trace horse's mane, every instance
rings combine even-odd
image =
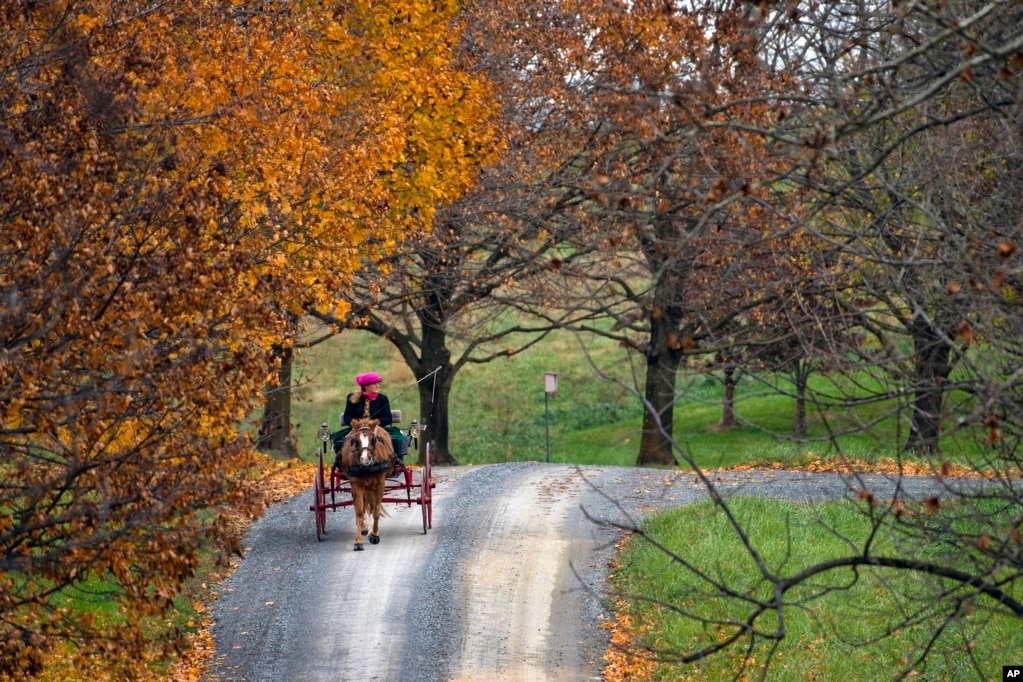
[[[345,440],[342,448],[341,457],[342,469],[347,472],[350,467],[359,464],[358,432],[364,429],[368,429],[372,440],[373,459],[377,462],[390,463],[393,455],[393,449],[390,439],[390,434],[379,425],[379,419],[352,419],[351,424],[352,428]]]

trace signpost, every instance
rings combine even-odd
[[[550,449],[549,426],[549,411],[548,398],[550,394],[557,392],[557,373],[545,372],[544,375],[545,399],[545,418],[546,440],[546,461],[550,463]]]

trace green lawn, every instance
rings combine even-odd
[[[909,679],[932,680],[984,679],[973,667],[970,652],[988,679],[1001,679],[1001,666],[1017,659],[1023,648],[1023,629],[1018,618],[993,615],[984,599],[970,600],[961,613],[946,622],[945,613],[933,611],[927,575],[862,567],[855,575],[851,569],[838,569],[788,593],[784,616],[785,636],[771,658],[772,641],[764,638],[747,651],[745,645],[692,664],[660,664],[653,680],[728,680],[743,670],[740,679],[757,679],[765,662],[772,660],[767,679],[780,682],[813,680],[874,681],[894,678],[901,670],[912,671]],[[613,585],[622,592],[642,595],[647,601],[631,599],[626,603],[634,623],[652,628],[644,636],[645,645],[661,650],[690,652],[704,648],[727,636],[753,612],[749,604],[738,598],[725,598],[651,544],[634,535],[623,555]],[[768,568],[775,574],[789,576],[810,565],[853,552],[843,539],[862,540],[870,528],[858,506],[846,501],[810,506],[756,498],[737,498],[730,504]],[[743,598],[770,600],[773,592],[717,507],[708,502],[662,514],[645,522],[644,531],[664,545],[681,549],[683,559],[713,578],[727,579]],[[942,623],[947,627],[922,666],[913,666],[916,657]],[[780,622],[772,610],[755,622],[761,632],[775,632]],[[882,534],[874,551],[885,555],[892,546],[892,538]],[[931,553],[948,552],[948,548],[934,547]]]
[[[456,376],[450,402],[450,449],[460,464],[546,460],[549,446],[551,462],[630,465],[636,461],[641,428],[641,405],[627,388],[642,380],[642,367],[624,351],[606,340],[589,339],[584,348],[576,336],[558,332],[521,354],[480,365],[469,364]],[[737,383],[736,405],[740,426],[721,429],[723,387],[718,377],[687,372],[680,376],[673,434],[681,446],[703,467],[725,467],[757,460],[785,460],[811,453],[818,457],[835,453],[835,446],[827,442],[828,429],[871,423],[870,429],[840,436],[837,441],[843,452],[867,460],[894,453],[907,436],[898,419],[886,413],[892,406],[883,402],[857,407],[855,411],[832,408],[824,415],[808,410],[809,442],[795,443],[790,438],[795,422],[795,400],[770,389],[768,382],[785,385],[784,377],[745,377]],[[414,378],[393,346],[366,332],[347,331],[321,345],[299,351],[294,374],[297,385],[293,405],[293,427],[302,456],[312,458],[319,444],[314,435],[323,421],[336,428],[345,395],[354,388],[354,375],[364,371],[378,371],[385,377],[384,389],[394,408],[402,410],[405,424],[419,415],[419,400]],[[557,372],[559,392],[545,399],[543,373]],[[811,385],[836,395],[835,379],[814,375]],[[591,368],[591,364],[623,384],[602,378]],[[948,439],[946,450],[954,453],[959,445]]]

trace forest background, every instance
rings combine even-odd
[[[592,363],[593,377],[632,397],[641,421],[634,464],[701,467],[674,430],[675,404],[710,375],[723,386],[722,424],[735,424],[734,393],[744,380],[794,401],[796,418],[784,438],[815,441],[842,457],[850,435],[861,450],[911,456],[939,477],[960,466],[983,475],[991,485],[968,493],[950,487],[951,501],[863,498],[871,533],[810,569],[786,576],[766,565],[734,516],[731,527],[774,596],[755,601],[753,618],[795,607],[789,588],[828,577],[875,565],[919,578],[901,612],[938,637],[967,609],[1020,617],[1021,288],[1023,8],[1004,2],[801,3],[685,2],[305,2],[0,2],[0,214],[3,224],[0,258],[0,673],[38,675],[57,646],[132,669],[149,649],[143,622],[167,612],[206,547],[237,553],[239,534],[228,513],[260,514],[257,448],[288,456],[295,450],[290,417],[295,349],[314,346],[349,327],[390,342],[416,382],[419,408],[440,464],[457,462],[449,446],[449,404],[456,374],[465,367],[520,354],[556,330],[606,340],[628,352],[620,373]],[[116,623],[65,604],[69,590],[100,590],[125,616]],[[696,657],[779,633],[737,617],[722,642],[690,652]],[[684,561],[719,597],[745,603],[744,592]],[[257,406],[263,409],[255,440],[239,428]],[[938,540],[947,553],[920,553]]]

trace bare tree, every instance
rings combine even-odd
[[[455,375],[467,365],[483,363],[521,353],[543,339],[557,325],[533,313],[540,293],[520,285],[535,281],[584,255],[583,249],[558,257],[559,233],[547,229],[535,219],[515,220],[513,202],[505,202],[502,213],[477,213],[471,198],[445,210],[443,221],[432,231],[415,237],[376,264],[356,272],[349,316],[343,319],[316,310],[310,314],[337,327],[367,330],[394,345],[418,381],[420,418],[426,429],[426,436],[437,464],[458,464],[449,447],[449,402]]]
[[[892,423],[909,431],[900,439],[931,471],[930,488],[914,488],[904,476],[847,478],[864,521],[862,534],[841,538],[848,549],[806,567],[770,566],[748,532],[753,521],[736,517],[728,500],[677,441],[673,447],[695,470],[755,569],[752,583],[693,564],[681,548],[659,547],[688,584],[663,605],[705,626],[712,635],[687,651],[670,652],[674,660],[690,662],[729,650],[741,650],[743,663],[765,676],[785,632],[785,614],[810,607],[826,595],[849,591],[868,578],[896,601],[885,625],[872,634],[877,641],[898,635],[906,658],[894,677],[913,676],[955,631],[969,643],[974,634],[955,626],[968,613],[1023,619],[1018,593],[1023,577],[1020,430],[1022,323],[1019,243],[1023,236],[1021,169],[1023,13],[1018,5],[994,2],[920,2],[891,7],[877,3],[811,3],[749,10],[750,28],[762,47],[759,58],[796,66],[792,91],[776,100],[774,123],[757,132],[798,162],[784,177],[804,193],[806,211],[799,215],[776,203],[779,212],[831,249],[835,315],[847,316],[862,333],[832,350],[847,365],[834,393],[812,396],[822,409],[842,408],[832,435],[848,430],[877,437],[878,448],[892,449]],[[950,478],[953,462],[985,476],[973,484]],[[730,605],[730,615],[713,617],[693,606],[714,600]],[[850,408],[869,403],[888,409],[862,422]],[[797,337],[809,344],[805,325],[794,326]],[[980,661],[973,661],[978,678],[986,675]]]
[[[755,136],[744,135],[743,126],[768,126],[772,98],[785,84],[787,70],[770,71],[756,57],[757,40],[748,45],[746,9],[740,3],[711,3],[696,13],[657,2],[614,5],[583,3],[567,8],[557,3],[535,3],[498,13],[480,3],[477,20],[491,40],[475,47],[485,61],[520,65],[519,78],[507,80],[518,92],[518,103],[544,102],[543,116],[529,116],[532,147],[556,150],[545,155],[556,160],[541,177],[548,194],[560,200],[563,210],[547,221],[576,226],[572,244],[596,247],[596,256],[568,271],[578,294],[567,303],[587,319],[612,318],[614,324],[576,324],[575,329],[612,337],[644,358],[644,423],[637,464],[675,464],[670,438],[679,369],[685,355],[714,353],[721,342],[719,331],[777,294],[753,283],[765,269],[777,270],[778,241],[797,239],[764,202],[772,181],[791,161],[782,154],[771,154]]]
[[[806,24],[816,29],[819,62],[843,66],[844,71],[812,73],[817,107],[805,110],[815,132],[823,135],[820,155],[812,155],[804,169],[790,177],[806,184],[821,199],[808,225],[841,253],[856,291],[840,301],[875,337],[888,360],[882,364],[873,350],[862,359],[887,374],[890,389],[876,398],[906,405],[907,449],[923,453],[938,452],[945,412],[942,399],[954,386],[975,392],[956,378],[956,368],[968,358],[967,349],[989,323],[975,318],[999,297],[978,308],[977,293],[994,293],[1008,273],[995,250],[1017,242],[1019,226],[1018,183],[1011,169],[1018,164],[1019,83],[1010,59],[1023,43],[1018,30],[1018,10],[994,4],[960,3],[943,6],[922,5],[900,17],[875,8],[824,17],[806,16]],[[909,338],[912,350],[907,356],[900,353],[900,338]]]

